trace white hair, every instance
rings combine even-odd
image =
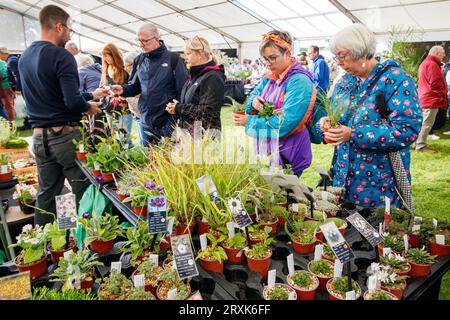
[[[433,46],[429,51],[429,54],[428,55],[436,56],[439,52],[440,50],[444,50],[445,52],[445,50],[442,46],[438,45]]]
[[[350,51],[351,56],[356,60],[363,59],[370,59],[374,57],[376,52],[376,48],[377,42],[373,33],[364,25],[360,23],[356,23],[349,26],[343,29],[333,36],[329,46],[330,50],[333,54],[337,54],[340,51],[345,49]]]
[[[155,37],[159,39],[160,37],[159,32],[157,28],[154,24],[147,22],[139,26],[138,33],[143,32],[147,33],[150,36]]]
[[[133,63],[134,59],[140,54],[137,52],[128,52],[124,55],[123,59],[125,63],[129,63],[129,64]]]
[[[89,55],[80,53],[76,56],[75,57],[77,64],[78,68],[80,68],[84,66],[93,64],[95,63],[93,58]]]
[[[68,41],[66,44],[66,46],[68,46],[76,50],[78,50],[78,44],[77,46],[76,42],[72,41]]]

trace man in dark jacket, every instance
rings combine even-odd
[[[447,108],[448,103],[447,92],[447,86],[442,72],[441,65],[445,56],[445,49],[441,46],[435,46],[430,49],[428,57],[423,61],[419,68],[419,81],[418,90],[420,102],[423,113],[423,118],[422,127],[415,145],[415,150],[421,152],[431,151],[427,146],[426,141],[429,133],[435,121],[439,108]]]
[[[78,54],[76,58],[77,62],[80,81],[80,92],[89,92],[93,91],[99,87],[101,81],[102,71],[102,67],[99,63],[94,63],[94,61],[89,55],[83,54]]]
[[[323,56],[319,54],[319,48],[316,46],[311,46],[308,50],[308,55],[313,63],[312,69],[312,73],[314,77],[314,83],[319,90],[319,87],[322,91],[327,92],[329,86],[330,78],[330,72],[329,67],[325,60]]]
[[[170,136],[173,130],[174,120],[172,116],[165,110],[166,104],[174,99],[179,100],[182,88],[188,78],[188,74],[183,60],[169,51],[161,40],[157,29],[152,23],[144,23],[138,30],[138,36],[141,48],[144,52],[136,58],[133,67],[133,72],[130,77],[130,82],[125,86],[115,85],[111,87],[114,93],[126,97],[131,97],[141,94],[139,101],[139,108],[141,116],[141,125],[144,137],[142,143],[147,146],[150,143],[156,143],[160,141],[161,137],[166,137]]]

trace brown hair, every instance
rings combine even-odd
[[[109,66],[112,68],[113,74],[112,78],[116,84],[120,85],[124,83],[126,75],[125,73],[124,64],[120,50],[112,43],[108,43],[102,50],[102,84],[107,84],[108,68]],[[110,65],[107,64],[105,57],[106,55],[110,55],[112,57],[113,63]]]
[[[41,29],[45,30],[49,30],[53,28],[57,23],[66,24],[70,16],[68,13],[61,8],[57,6],[53,5],[47,5],[41,10],[39,14],[39,18]]]
[[[260,54],[268,47],[272,47],[276,48],[283,54],[287,51],[286,48],[285,48],[278,44],[273,40],[269,38],[265,39],[261,43],[259,48]],[[279,38],[284,41],[289,45],[292,47],[292,38],[289,32],[285,32],[276,30],[273,30],[269,32],[268,31],[267,35],[273,35]]]

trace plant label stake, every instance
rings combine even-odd
[[[94,161],[94,169],[96,170],[100,170],[101,168],[98,162]]]
[[[379,224],[379,234],[382,235],[383,233],[383,225],[381,221]]]
[[[157,254],[150,254],[149,257],[149,261],[155,265],[156,266],[160,265],[159,264],[159,255]]]
[[[326,211],[322,211],[322,214],[323,222],[326,222],[327,216],[325,212]]]
[[[403,238],[405,253],[407,253],[409,249],[409,238],[407,234],[406,233],[403,237]]]
[[[256,204],[255,209],[256,220],[258,223],[260,219],[259,216],[258,207]]]
[[[317,168],[317,172],[318,172],[323,182],[325,192],[326,190],[327,192],[327,188],[330,183],[331,179],[332,180],[329,174],[322,168]]]
[[[111,271],[114,270],[115,270],[120,273],[121,273],[122,269],[122,265],[121,261],[116,261],[118,262],[112,262],[111,265]]]
[[[8,171],[8,166],[6,165],[2,165],[1,168],[1,174],[6,174]]]
[[[168,300],[176,300],[177,294],[177,288],[174,288],[168,291]]]
[[[248,227],[245,227],[245,231],[248,245],[249,248],[252,249],[252,244],[251,244],[249,232]]]
[[[388,247],[388,248],[383,247],[383,256],[388,256],[390,253],[391,255],[392,249]]]
[[[293,203],[291,209],[292,207],[292,211],[296,213],[298,213],[299,209],[298,203]]]
[[[389,224],[391,219],[390,214],[390,203],[391,205],[390,199],[389,197],[385,197],[385,211],[384,220],[384,224],[387,225]]]
[[[291,291],[289,294],[289,296],[288,300],[296,300],[296,293],[295,291]]]
[[[276,278],[276,270],[269,270],[268,275],[268,288],[271,289],[275,286]]]
[[[70,255],[73,251],[74,250],[70,250],[65,252],[64,252],[63,256],[65,260],[68,260],[70,256]]]
[[[355,291],[351,290],[351,291],[346,292],[346,299],[344,300],[355,300],[356,298],[356,296]]]
[[[329,245],[334,252],[336,256],[340,261],[341,263],[345,263],[349,261],[354,258],[354,254],[349,245],[338,229],[335,223],[333,221],[322,225],[321,224],[320,228],[326,239]]]
[[[343,266],[343,265],[339,260],[335,260],[334,267],[334,268],[333,278],[338,278],[342,276]]]
[[[415,216],[414,219],[414,223],[417,222],[422,222],[423,218],[419,216]]]
[[[235,236],[234,222],[227,222],[226,227],[227,225],[228,233],[228,238],[231,239]]]
[[[321,194],[322,200],[327,201],[328,201],[328,192],[326,191],[322,191]]]
[[[436,244],[441,245],[445,245],[445,235],[437,235],[435,236],[436,242]]]
[[[437,228],[438,224],[438,221],[434,218],[433,217],[432,221],[434,228]]]
[[[69,244],[70,240],[70,230],[68,229],[67,228],[65,237],[66,241],[65,248],[66,249],[69,247],[70,243]]]
[[[201,234],[203,235],[200,235],[200,238],[201,250],[206,250],[207,246],[207,238],[205,234]]]
[[[289,275],[292,276],[293,276],[295,272],[294,261],[294,257],[292,253],[291,254],[287,256],[287,260]]]
[[[381,232],[377,232],[375,228],[363,217],[357,212],[348,217],[345,219],[353,225],[370,244],[375,247],[380,243],[384,242],[384,238]],[[380,223],[379,229],[382,228]]]
[[[134,287],[137,288],[146,286],[145,285],[145,278],[144,274],[140,274],[138,275],[134,275],[133,278]]]
[[[413,225],[412,228],[412,232],[420,231],[421,227],[420,225]]]
[[[373,275],[368,278],[368,291],[371,292],[375,290],[376,290],[377,286],[377,281],[376,276]]]
[[[147,217],[148,221],[148,233],[153,234],[152,244],[150,250],[153,252],[156,239],[158,234],[167,232],[167,200],[165,196],[153,196],[148,198],[148,213]]]
[[[240,199],[238,198],[229,198],[227,201],[227,205],[229,210],[232,215],[233,219],[235,220],[238,225],[240,229],[250,226],[253,222],[251,218],[248,214]]]
[[[55,196],[56,208],[58,225],[58,229],[62,231],[63,230],[68,230],[77,228],[77,215],[75,195],[73,194],[65,194],[67,195]]]
[[[171,236],[171,246],[174,258],[174,265],[177,271],[180,280],[193,277],[198,275],[199,273],[196,265],[192,247],[189,234],[185,234],[187,235]]]
[[[213,202],[217,204],[220,204],[220,200],[218,192],[216,187],[210,175],[205,175],[201,177],[197,179],[196,178],[196,183],[199,188],[203,194],[204,196],[208,196],[211,202]]]
[[[314,255],[314,261],[322,260],[321,259],[321,258],[323,254],[323,248],[324,248],[322,244],[318,244],[320,245],[316,245]]]
[[[172,234],[174,222],[175,221],[175,217],[170,217],[168,220],[167,232],[170,234],[168,235]]]
[[[85,147],[84,149],[84,144],[80,144],[79,147],[79,151],[80,153],[84,153]]]

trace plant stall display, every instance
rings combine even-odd
[[[243,253],[244,248],[247,246],[247,239],[243,236],[241,232],[237,232],[232,238],[227,238],[223,244],[223,247],[228,258],[228,261],[234,263],[240,263],[244,262],[245,258],[245,256]]]
[[[346,292],[348,292],[348,285],[349,285],[347,276],[331,279],[327,282],[326,287],[329,294],[329,300],[346,300]],[[355,280],[351,280],[352,290],[356,291],[355,292],[355,300],[359,299],[361,295],[361,290],[359,284]]]
[[[400,276],[407,276],[411,270],[411,266],[405,258],[401,255],[393,253],[384,256],[380,256],[380,264],[384,266],[386,266],[392,268],[394,272],[398,274]]]
[[[90,249],[98,253],[103,253],[108,252],[112,250],[114,244],[114,240],[119,236],[123,236],[123,231],[119,224],[119,218],[120,217],[105,213],[107,214],[92,217],[91,219],[79,218],[80,223],[83,225],[86,230],[86,241],[87,245],[90,245]]]
[[[154,236],[148,232],[148,221],[142,221],[135,227],[131,227],[126,230],[125,234],[127,241],[123,244],[125,245],[119,249],[124,253],[131,253],[131,263],[136,269],[139,265],[139,264],[147,258],[151,252],[151,243]],[[159,250],[158,246],[153,249],[157,253]]]
[[[34,209],[33,206],[35,205],[37,194],[37,190],[32,186],[27,185],[23,184],[20,184],[16,186],[16,190],[13,195],[13,199],[18,201],[20,207],[22,212],[26,214],[30,214],[34,213]]]
[[[53,263],[58,264],[60,260],[63,256],[65,252],[70,251],[77,251],[77,245],[76,241],[73,237],[69,237],[68,242],[66,236],[66,230],[59,230],[58,223],[56,219],[51,223],[45,224],[44,231],[47,235],[49,242],[46,248],[50,251]]]
[[[255,244],[249,249],[245,251],[245,257],[246,255],[249,270],[254,271],[260,273],[263,279],[267,279],[268,272],[270,267],[272,252],[271,248],[269,246],[274,240],[269,237],[270,228],[266,226],[264,230],[267,236],[265,240],[261,243]]]
[[[396,273],[392,267],[375,263],[371,265],[372,272],[376,277],[377,281],[381,284],[381,289],[389,292],[396,296],[398,299],[402,299],[403,293],[407,285],[406,280],[409,277],[405,276],[401,276]]]
[[[295,271],[293,275],[287,275],[287,281],[288,285],[292,287],[296,292],[297,296],[297,300],[315,300],[316,291],[319,285],[319,279],[313,274],[309,272],[304,270]]]
[[[95,254],[91,255],[88,250],[80,250],[75,253],[71,252],[65,257],[61,258],[57,268],[53,273],[51,281],[56,282],[63,282],[62,291],[77,289],[87,289],[92,288],[94,281],[94,267],[99,266],[103,266],[103,263],[98,261],[98,256]]]
[[[290,293],[295,301],[297,297],[295,290],[286,284],[277,283],[271,288],[265,286],[263,290],[263,296],[265,300],[289,300]]]
[[[313,261],[309,262],[308,267],[308,271],[317,276],[319,280],[319,290],[326,290],[326,285],[329,280],[333,277],[334,271],[334,264],[328,260],[315,260],[317,261]]]
[[[226,235],[223,235],[219,238],[216,239],[212,234],[208,233],[207,232],[206,237],[211,243],[207,248],[202,250],[201,249],[196,258],[201,260],[201,265],[205,270],[219,273],[223,273],[224,261],[228,259],[227,255],[223,247],[218,246],[218,244],[226,239]]]
[[[47,272],[47,261],[45,251],[47,236],[42,227],[36,224],[34,228],[29,224],[22,227],[22,233],[16,238],[18,242],[9,247],[19,247],[22,249],[19,255],[15,259],[14,261],[20,272],[30,271],[30,275],[31,279],[38,278]]]
[[[176,293],[175,300],[184,300],[188,298],[191,292],[191,288],[189,283],[185,283],[181,280],[179,278],[176,270],[170,269],[165,269],[159,276],[158,280],[160,283],[157,289],[157,298],[160,300],[168,300],[168,294],[170,290],[176,289]]]
[[[105,141],[97,145],[97,152],[95,157],[95,161],[100,165],[102,177],[105,183],[113,182],[114,179],[112,174],[117,172],[122,167],[122,163],[119,157],[121,153],[121,148],[120,144],[116,141],[110,142]]]
[[[389,292],[388,291],[376,289],[377,290],[370,291],[366,291],[363,296],[364,300],[399,300],[396,296]]]
[[[318,240],[314,235],[313,231],[309,229],[305,229],[303,222],[298,222],[291,218],[287,217],[287,222],[285,225],[285,231],[289,236],[292,241],[292,246],[295,252],[301,254],[309,254],[313,252],[316,244]]]
[[[428,275],[431,271],[431,267],[436,261],[436,256],[431,255],[423,248],[413,248],[408,250],[406,257],[411,266],[411,270],[409,274],[412,277],[423,277]]]
[[[13,178],[13,170],[12,172],[13,166],[12,161],[10,156],[6,154],[0,153],[0,167],[2,167],[6,166],[6,169],[3,173],[3,169],[0,173],[0,182],[7,182],[12,180]]]
[[[145,260],[141,263],[140,263],[133,275],[139,275],[143,274],[145,278],[145,286],[144,284],[145,291],[151,292],[156,297],[156,291],[159,284],[159,275],[165,270],[161,267],[155,264],[149,260]]]

